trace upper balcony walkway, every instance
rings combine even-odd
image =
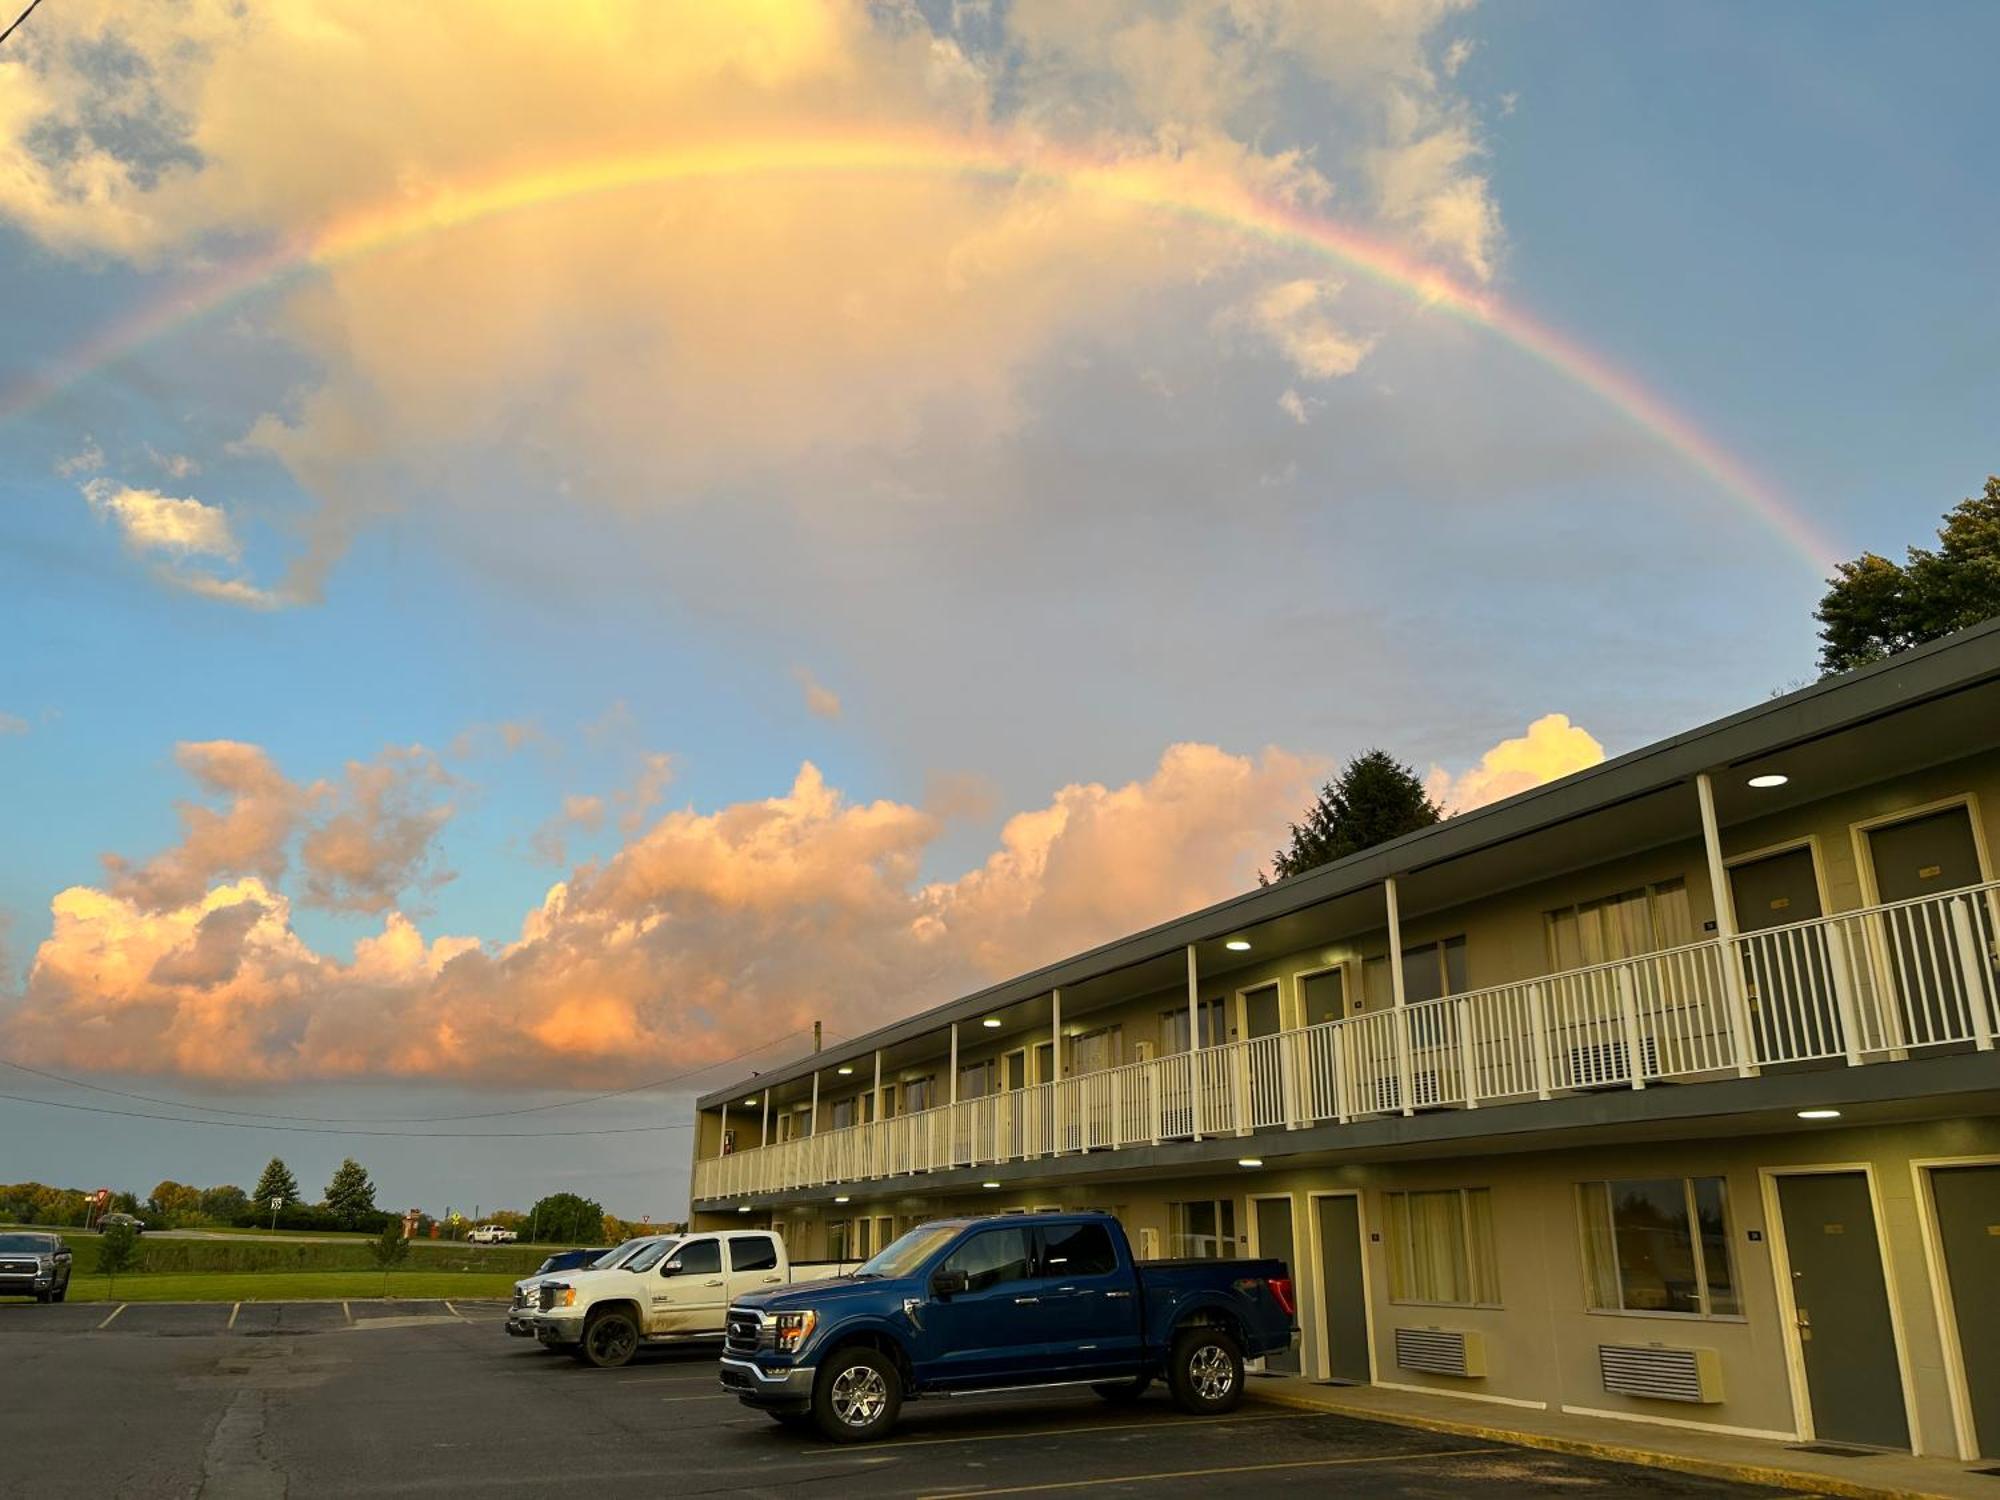
[[[1371,1116],[1539,1100],[1584,1090],[1642,1089],[1657,1081],[1756,1075],[1763,1068],[1804,1063],[1863,1066],[1949,1049],[1992,1050],[2000,1030],[2000,881],[1916,900],[1879,905],[1140,1062],[751,1149],[695,1163],[693,1199],[708,1202],[1134,1146],[1301,1128]]]

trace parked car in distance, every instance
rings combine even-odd
[[[99,1217],[94,1226],[99,1233],[105,1232],[115,1225],[123,1224],[129,1226],[135,1235],[142,1235],[146,1229],[145,1223],[140,1219],[132,1215],[114,1210]]]
[[[534,1331],[541,1342],[599,1368],[627,1364],[642,1344],[667,1345],[722,1340],[728,1308],[744,1294],[837,1275],[853,1267],[854,1262],[791,1263],[779,1235],[761,1230],[660,1236],[615,1264],[551,1275],[540,1285]]]
[[[497,1225],[488,1224],[475,1227],[467,1236],[468,1243],[478,1244],[493,1244],[514,1243],[518,1238],[517,1232]]]
[[[1242,1400],[1244,1360],[1287,1350],[1298,1336],[1290,1269],[1275,1258],[1135,1262],[1121,1224],[1108,1213],[1002,1215],[924,1223],[892,1243],[848,1278],[732,1298],[720,1375],[723,1388],[788,1425],[810,1423],[835,1441],[863,1441],[885,1436],[909,1398],[1087,1383],[1108,1402],[1131,1403],[1162,1377],[1180,1409],[1203,1416],[1229,1412]]]
[[[0,1231],[0,1296],[31,1296],[40,1303],[65,1301],[72,1268],[72,1253],[58,1234],[40,1232]]]
[[[599,1248],[560,1250],[547,1256],[534,1273],[514,1283],[512,1299],[505,1325],[508,1335],[533,1337],[537,1295],[541,1280],[556,1272],[586,1267],[624,1251],[626,1246],[614,1248]],[[628,1241],[626,1245],[635,1246],[644,1241]]]

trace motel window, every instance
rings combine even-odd
[[[1161,1013],[1160,1050],[1163,1056],[1189,1051],[1189,1008],[1184,1004]],[[1220,1046],[1227,1041],[1224,1001],[1219,997],[1198,1002],[1196,1009],[1198,1015],[1201,1035],[1199,1045],[1204,1048]]]
[[[1391,1301],[1468,1306],[1499,1306],[1500,1298],[1490,1188],[1385,1193]]]
[[[1122,1028],[1114,1026],[1093,1031],[1071,1038],[1069,1045],[1068,1075],[1083,1075],[1116,1068],[1122,1060]]]
[[[1545,912],[1551,969],[1559,972],[1686,945],[1696,940],[1684,881],[1678,878]]]
[[[1469,988],[1465,937],[1460,935],[1404,949],[1402,955],[1404,999],[1410,1005],[1464,992]],[[1392,1006],[1394,999],[1386,957],[1368,960],[1364,965],[1364,986],[1369,1010]]]
[[[1675,1315],[1735,1317],[1741,1312],[1731,1261],[1725,1184],[1722,1177],[1604,1180],[1578,1185],[1588,1304],[1593,1310]]]
[[[902,1084],[903,1096],[903,1113],[912,1114],[931,1108],[934,1103],[935,1076],[928,1076],[907,1080]]]
[[[857,1119],[864,1117],[860,1111],[860,1102],[855,1096],[832,1102],[830,1113],[830,1129],[840,1129],[847,1128],[857,1123]]]
[[[1169,1257],[1176,1258],[1220,1259],[1235,1257],[1237,1244],[1235,1204],[1232,1199],[1168,1203]]]
[[[993,1092],[994,1063],[990,1060],[960,1068],[957,1098],[962,1102],[983,1098]]]

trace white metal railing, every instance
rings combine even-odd
[[[1991,1050],[2000,1031],[2000,881],[1658,952],[1105,1070],[697,1162],[693,1197],[706,1200],[1172,1141],[1285,1129],[1435,1108],[1471,1108],[1609,1087],[1640,1089],[1659,1079],[1724,1076],[1798,1064],[1886,1062],[1942,1048]]]

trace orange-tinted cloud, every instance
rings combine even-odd
[[[346,960],[312,950],[292,927],[290,902],[273,879],[247,874],[189,891],[185,878],[202,863],[187,853],[143,889],[69,888],[53,900],[54,929],[35,956],[24,996],[0,1027],[9,1054],[74,1067],[256,1078],[388,1075],[550,1083],[637,1077],[715,1061],[819,1020],[849,1033],[1246,887],[1273,831],[1302,804],[1322,766],[1274,748],[1248,757],[1201,745],[1174,745],[1146,778],[1118,786],[1076,784],[1005,823],[998,850],[958,880],[925,881],[921,865],[946,824],[937,812],[893,801],[851,802],[807,763],[784,794],[709,811],[668,811],[606,861],[551,887],[509,943],[426,937],[398,910]]]
[[[1600,763],[1605,759],[1602,743],[1562,713],[1549,713],[1532,722],[1522,736],[1503,740],[1486,751],[1477,765],[1457,774],[1435,765],[1426,777],[1426,790],[1450,812],[1466,812]]]

